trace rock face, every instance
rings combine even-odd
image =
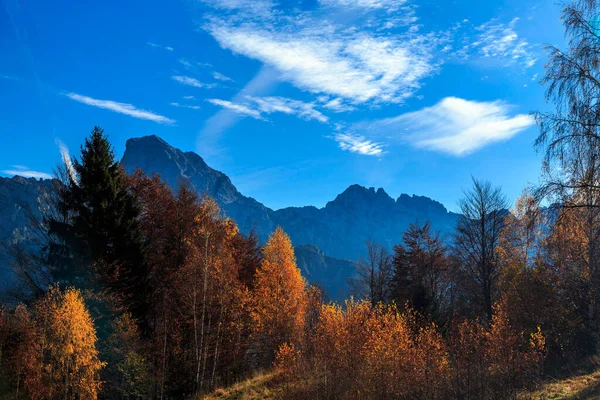
[[[289,233],[294,244],[313,244],[320,248],[329,256],[355,260],[365,253],[367,239],[382,244],[391,251],[393,245],[402,241],[402,234],[408,227],[410,223],[430,221],[434,229],[445,235],[453,231],[458,215],[447,211],[441,204],[426,197],[402,195],[395,201],[382,189],[366,188],[359,185],[352,185],[323,208],[319,209],[313,207],[287,208],[275,211],[275,221]]]
[[[367,240],[378,242],[391,250],[394,244],[401,242],[403,233],[410,223],[430,221],[434,229],[445,235],[453,231],[458,215],[447,211],[443,205],[426,197],[402,194],[398,199],[393,199],[382,189],[366,188],[359,185],[352,185],[321,209],[311,206],[272,210],[256,200],[245,196],[238,191],[227,175],[208,166],[200,156],[193,152],[184,152],[173,147],[157,136],[128,139],[121,163],[130,174],[139,168],[149,175],[158,174],[173,188],[177,188],[182,180],[186,180],[201,194],[207,194],[216,199],[227,215],[235,220],[242,232],[247,233],[254,229],[262,242],[266,241],[270,233],[279,225],[289,234],[296,249],[298,264],[309,281],[317,283],[327,290],[333,299],[341,299],[348,294],[347,278],[355,272],[352,260],[357,260],[365,253]],[[16,229],[26,227],[28,218],[27,209],[36,209],[36,202],[41,189],[51,187],[51,181],[15,177],[11,178],[0,178],[0,240],[8,240]],[[0,264],[7,264],[0,259]]]
[[[347,260],[333,258],[326,255],[317,247],[313,245],[301,245],[294,248],[298,267],[301,269],[302,273],[311,284],[316,285],[323,289],[330,299],[335,300],[342,300],[349,297],[350,293],[350,288],[348,282],[348,278],[354,274],[355,270],[354,262]]]
[[[0,177],[0,290],[10,279],[11,271],[8,264],[8,259],[4,252],[3,244],[12,241],[15,233],[19,230],[26,230],[28,226],[31,213],[39,216],[38,200],[43,190],[52,190],[52,181],[48,180],[31,178],[25,178],[18,176],[11,178],[4,178]]]
[[[159,137],[153,135],[130,139],[126,143],[126,149],[121,162],[128,173],[132,173],[139,168],[149,175],[158,174],[173,188],[177,188],[182,179],[187,181],[201,194],[207,194],[214,198],[226,212],[228,216],[234,219],[242,232],[247,233],[253,228],[263,242],[276,227],[272,219],[272,210],[252,198],[244,196],[235,188],[228,176],[208,166],[200,156],[193,152],[184,152],[171,146]]]
[[[128,140],[122,163],[129,173],[140,167],[148,174],[159,173],[172,187],[176,187],[181,179],[186,179],[201,193],[206,193],[216,199],[230,217],[236,220],[242,232],[248,233],[253,228],[263,242],[278,224],[289,234],[294,245],[314,244],[330,257],[355,260],[364,253],[366,240],[370,239],[384,245],[389,249],[402,240],[402,234],[410,223],[431,221],[433,228],[445,234],[453,230],[458,214],[448,212],[442,204],[426,197],[402,195],[394,201],[383,189],[366,188],[359,185],[352,185],[321,209],[311,206],[286,208],[278,210],[272,210],[254,199],[241,194],[226,175],[209,167],[200,156],[192,152],[184,152],[174,148],[155,135]]]

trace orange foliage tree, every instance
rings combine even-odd
[[[489,325],[467,320],[457,325],[448,338],[444,339],[434,324],[426,323],[411,309],[400,313],[395,305],[378,305],[374,307],[367,301],[356,302],[350,299],[343,307],[333,304],[323,305],[318,320],[316,334],[310,338],[310,345],[283,344],[277,353],[276,365],[285,383],[286,397],[334,399],[492,399],[515,398],[517,391],[534,381],[540,372],[545,353],[545,339],[539,330],[529,335],[513,327],[505,310],[505,302],[496,304],[493,318]]]
[[[36,399],[97,399],[100,386],[99,372],[104,364],[98,358],[96,331],[91,317],[78,290],[70,288],[62,292],[56,285],[28,311],[25,306],[19,305],[8,318],[8,329],[9,347],[6,361],[16,381],[15,394],[26,393],[27,398]]]
[[[414,313],[410,311],[400,313],[395,305],[378,305],[374,307],[367,301],[356,302],[350,299],[343,307],[333,304],[323,305],[318,320],[316,334],[310,338],[310,347],[315,348],[311,355],[286,344],[280,348],[277,359],[277,365],[285,378],[304,381],[304,385],[300,384],[302,394],[291,392],[287,395],[308,398],[317,396],[327,399],[395,399],[399,398],[416,399],[434,399],[443,398],[445,385],[449,375],[449,359],[444,341],[434,325],[419,326]]]
[[[181,326],[183,359],[190,361],[188,375],[192,373],[191,379],[193,392],[203,392],[228,378],[233,361],[245,350],[243,344],[243,315],[247,312],[248,296],[247,288],[239,281],[237,265],[234,261],[232,249],[234,240],[238,234],[238,229],[234,222],[222,216],[221,211],[214,200],[206,198],[201,201],[199,213],[194,218],[194,227],[187,241],[189,251],[186,262],[177,272],[174,294],[177,298],[179,312],[182,317]]]
[[[505,297],[494,306],[494,316],[488,326],[476,321],[465,320],[455,328],[449,340],[449,347],[452,367],[451,378],[451,392],[454,398],[467,399],[517,399],[518,390],[529,385],[539,377],[546,353],[545,338],[538,327],[535,332],[528,334],[512,325],[507,310],[508,305]]]
[[[279,226],[272,234],[263,249],[263,261],[256,272],[255,285],[253,296],[252,320],[255,342],[260,345],[258,350],[262,365],[268,366],[274,359],[275,350],[282,344],[287,342],[295,343],[300,340],[304,327],[307,299],[305,290],[306,282],[296,265],[296,261],[291,241],[289,237]]]

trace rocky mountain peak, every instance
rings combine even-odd
[[[372,187],[368,188],[357,184],[353,184],[337,196],[334,200],[327,203],[326,208],[339,207],[351,207],[351,208],[367,206],[376,204],[385,207],[393,206],[394,201],[385,191],[382,187],[376,190]]]
[[[444,214],[448,212],[446,208],[440,203],[436,201],[425,196],[421,196],[415,195],[410,196],[406,194],[401,194],[396,201],[397,204],[403,208],[408,209],[419,209],[429,213],[435,213]]]
[[[212,196],[222,205],[229,204],[237,200],[241,195],[225,174],[209,167],[199,155],[193,152],[184,152],[173,147],[156,135],[152,135],[130,139],[126,142],[126,149],[121,162],[127,171],[131,173],[140,168],[147,174],[159,174],[172,187],[177,187],[181,180],[186,180],[200,193],[206,193]]]

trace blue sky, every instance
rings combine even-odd
[[[308,205],[322,206],[352,183],[383,188],[394,198],[402,193],[426,195],[454,210],[462,190],[469,186],[471,175],[494,182],[513,200],[525,186],[538,182],[541,159],[531,146],[538,130],[528,112],[547,109],[540,81],[546,60],[544,43],[565,46],[559,8],[552,1],[506,0],[473,1],[365,0],[291,0],[129,1],[75,2],[68,0],[0,0],[0,171],[5,175],[46,176],[61,159],[60,148],[75,154],[94,124],[104,127],[120,157],[128,138],[155,134],[183,150],[197,151],[211,166],[228,174],[239,190],[273,208]]]

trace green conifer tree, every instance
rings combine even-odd
[[[62,240],[69,256],[74,262],[66,264],[75,269],[74,265],[80,264],[92,267],[95,276],[99,276],[103,284],[116,290],[125,297],[137,317],[141,311],[145,276],[143,243],[138,222],[139,209],[136,199],[129,189],[126,180],[126,174],[115,158],[113,149],[102,129],[96,126],[81,148],[81,160],[72,159],[72,169],[67,175],[67,182],[59,191],[58,205],[61,213],[68,218],[49,221],[50,234],[55,235]],[[80,284],[89,276],[90,268],[86,273],[75,270],[66,272],[68,284]]]

